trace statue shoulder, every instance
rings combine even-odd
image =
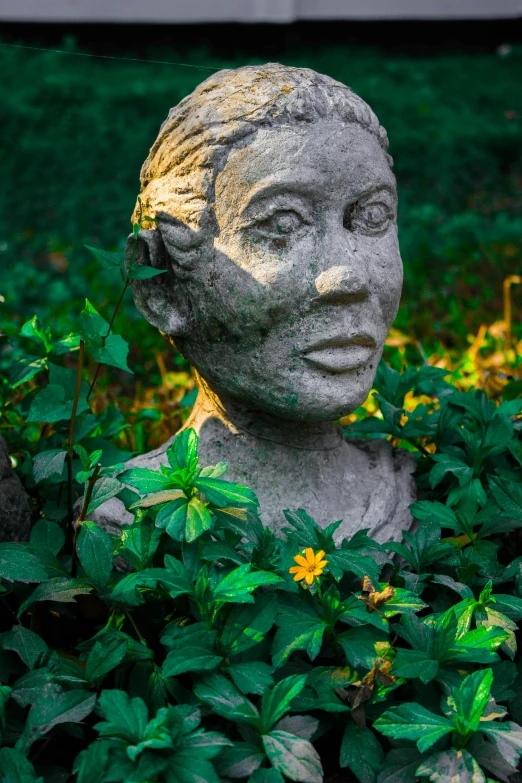
[[[416,484],[413,475],[417,464],[415,456],[405,449],[392,447],[390,443],[383,439],[350,439],[348,442],[359,450],[366,457],[370,469],[374,471],[374,479],[379,489],[373,496],[362,525],[370,527],[370,534],[381,543],[392,540],[401,540],[402,531],[410,529],[414,523],[408,507],[416,500]]]
[[[144,454],[139,455],[129,460],[124,464],[127,469],[136,468],[147,468],[153,470],[159,470],[161,465],[167,465],[168,461],[166,456],[166,452],[174,439],[175,436],[173,436],[158,448]]]
[[[365,455],[370,463],[370,467],[375,467],[401,474],[410,474],[414,472],[416,465],[416,458],[412,453],[403,448],[396,448],[392,446],[390,442],[382,438],[350,438],[346,441]]]

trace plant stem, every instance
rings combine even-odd
[[[141,633],[131,613],[124,609],[123,611],[131,623],[136,634],[140,642],[146,646],[147,646],[146,640]]]
[[[18,618],[16,614],[11,608],[7,602],[4,596],[0,596],[0,600],[3,605],[5,608],[10,614],[13,619],[16,623],[20,624],[20,620]]]
[[[76,552],[78,536],[89,506],[95,484],[98,479],[101,469],[100,465],[97,465],[88,481],[87,489],[84,496],[81,512],[75,524],[72,555],[71,571],[73,578],[76,574]]]
[[[407,442],[419,451],[425,456],[427,457],[431,457],[432,455],[425,448],[422,444],[418,443],[412,439],[411,438],[407,438],[401,437],[401,439],[406,441]]]
[[[102,346],[105,346],[105,343],[111,332],[118,311],[127,289],[130,285],[131,279],[130,275],[136,254],[138,242],[138,238],[136,235],[135,237],[130,262],[127,275],[125,279],[124,286],[111,318],[107,333],[102,339]],[[87,396],[87,400],[89,399],[94,389],[101,367],[101,363],[98,363]],[[141,226],[141,201],[140,203],[140,228]]]
[[[106,341],[110,335],[118,311],[127,289],[131,282],[129,277],[127,277],[121,293],[112,315],[107,332],[102,338],[102,346],[105,346]],[[89,399],[93,391],[98,378],[101,366],[101,363],[98,363],[86,398]]]
[[[68,521],[71,525],[73,517],[73,479],[72,470],[73,452],[74,430],[76,416],[79,400],[81,390],[83,365],[85,349],[84,341],[80,340],[79,360],[78,363],[75,394],[69,427],[68,440],[67,462],[68,474]]]

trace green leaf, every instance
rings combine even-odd
[[[445,477],[449,473],[458,479],[459,485],[463,486],[473,479],[473,469],[463,461],[447,453],[433,454],[430,458],[437,463],[433,467],[429,473],[430,487],[435,488]]]
[[[218,560],[234,562],[237,565],[241,565],[245,563],[245,556],[234,547],[221,541],[209,541],[203,545],[201,552],[201,556],[203,560],[212,561]]]
[[[169,489],[151,493],[137,501],[130,506],[130,510],[134,510],[136,508],[147,508],[152,507],[166,503],[169,501],[177,500],[181,498],[188,502],[188,500],[183,491],[178,489]],[[166,507],[164,506],[162,512]]]
[[[253,662],[235,663],[230,665],[227,670],[233,681],[242,693],[247,694],[252,693],[262,695],[266,689],[273,685],[272,668],[269,664],[259,661],[251,661]]]
[[[0,543],[0,577],[9,581],[16,582],[43,582],[49,577],[43,565],[33,553],[28,548],[21,544],[11,543]]]
[[[498,656],[494,651],[505,641],[510,638],[510,632],[495,626],[487,626],[483,625],[462,635],[447,653],[444,657],[444,660],[469,661],[479,663],[489,663],[498,661]]]
[[[380,654],[377,649],[377,645],[383,642],[388,642],[388,638],[386,634],[379,630],[370,626],[362,626],[353,628],[338,635],[338,639],[350,664],[357,669],[360,667],[368,669],[372,669],[373,665]]]
[[[422,752],[427,750],[439,739],[453,731],[453,724],[446,718],[433,713],[417,703],[404,703],[397,707],[393,707],[386,711],[374,722],[373,726],[386,736],[396,739],[404,739],[416,741],[418,749]]]
[[[183,594],[193,594],[193,584],[189,573],[183,564],[171,555],[165,555],[165,562],[166,568],[149,568],[142,571],[125,576],[114,588],[111,595],[112,600],[125,603],[131,606],[137,606],[144,603],[144,599],[138,589],[155,589],[160,585],[164,586],[171,598],[175,598]]]
[[[383,760],[383,752],[380,744],[375,735],[370,729],[357,726],[353,721],[349,721],[346,725],[341,746],[340,757],[340,764],[341,768],[349,767],[360,783],[375,783]]]
[[[522,727],[516,723],[509,721],[500,722],[490,721],[485,721],[481,723],[480,729],[488,738],[494,742],[502,758],[514,767],[517,767],[522,753]]]
[[[36,774],[32,763],[27,759],[26,755],[10,747],[4,747],[0,749],[0,772],[2,776],[0,779],[3,783],[34,783],[43,782],[43,778],[36,778]]]
[[[149,279],[165,273],[169,270],[163,269],[158,269],[148,266],[134,264],[129,272],[129,279],[134,280],[138,280]]]
[[[273,626],[277,613],[277,600],[274,595],[266,594],[255,595],[254,604],[234,607],[228,617],[222,632],[220,642],[222,648],[226,651],[227,655],[234,655],[243,652],[259,643]]]
[[[260,586],[280,584],[285,580],[273,573],[262,571],[256,571],[251,573],[251,564],[245,564],[234,569],[219,582],[213,590],[213,596],[214,600],[223,602],[252,603],[254,600],[251,593]]]
[[[198,464],[198,436],[196,432],[193,428],[189,428],[178,433],[167,450],[166,455],[173,470],[176,471],[187,469],[191,471],[195,470]]]
[[[121,482],[115,478],[107,476],[103,476],[96,481],[88,508],[86,514],[90,514],[103,503],[115,496],[122,490],[123,486]]]
[[[445,585],[452,590],[458,593],[462,598],[467,599],[474,600],[474,595],[472,590],[468,586],[456,581],[450,577],[445,575],[436,575],[432,578],[434,582]]]
[[[471,741],[467,744],[466,748],[471,754],[483,770],[488,770],[498,780],[508,782],[511,776],[516,773],[516,766],[514,767],[501,755],[495,745],[484,737],[481,733],[477,733],[472,737]],[[495,781],[490,782],[488,777],[488,783],[495,783]]]
[[[122,252],[116,252],[108,251],[85,244],[84,246],[91,252],[102,267],[107,269],[114,268],[123,270],[125,265],[125,254]]]
[[[95,642],[88,655],[85,664],[85,677],[87,681],[92,683],[102,678],[123,661],[127,652],[128,646],[127,640],[111,636],[107,634]]]
[[[27,672],[13,684],[12,693],[12,698],[23,708],[35,702],[40,696],[42,691],[48,684],[52,677],[52,673],[51,669],[46,667],[32,670]]]
[[[237,722],[244,722],[251,723],[259,718],[258,710],[237,688],[222,675],[216,673],[206,677],[194,687],[194,693],[200,700],[211,706],[215,713],[229,720]]]
[[[275,730],[262,737],[264,747],[267,755],[273,767],[291,780],[301,783],[323,783],[323,771],[318,753],[310,742],[284,731]]]
[[[20,335],[31,339],[35,342],[40,343],[46,352],[49,352],[52,348],[52,344],[51,331],[49,327],[43,329],[41,326],[37,315],[34,315],[29,321],[25,322],[20,331]]]
[[[397,633],[403,638],[415,649],[432,654],[434,652],[435,628],[413,614],[403,615],[400,625],[394,626]],[[457,621],[454,613],[450,613],[446,619],[446,624],[452,622],[452,626],[449,641],[450,646],[455,640],[457,629]]]
[[[19,611],[19,616],[32,604],[39,601],[74,602],[74,596],[81,594],[88,594],[92,592],[92,588],[85,580],[79,579],[73,579],[65,577],[58,577],[47,581],[39,585],[33,592],[21,605]]]
[[[199,491],[203,493],[209,502],[218,507],[248,507],[257,508],[259,502],[253,491],[243,486],[231,483],[221,479],[215,478],[200,478],[194,480],[194,485]]]
[[[187,523],[187,514],[189,502],[185,495],[182,495],[171,502],[167,503],[157,514],[155,522],[158,528],[163,528],[172,539],[176,541],[184,541]],[[154,493],[157,494],[167,494],[165,493]]]
[[[250,776],[248,783],[285,783],[284,779],[280,772],[272,768],[269,769],[265,768],[259,768]]]
[[[411,515],[420,521],[429,520],[435,520],[439,526],[454,529],[458,525],[458,521],[454,511],[446,505],[438,501],[418,501],[409,506]]]
[[[16,652],[29,669],[33,669],[40,657],[46,653],[48,649],[47,645],[39,635],[21,625],[16,625],[2,636],[2,648],[12,650]]]
[[[87,575],[98,589],[106,585],[109,579],[113,564],[112,543],[109,535],[95,523],[88,521],[84,521],[81,526],[77,542],[77,549],[78,557]]]
[[[423,757],[415,747],[407,747],[405,748],[400,748],[389,751],[382,765],[377,779],[377,783],[415,783],[419,779],[415,772]]]
[[[96,701],[96,695],[84,691],[78,690],[56,693],[52,686],[48,686],[31,708],[28,715],[26,725],[23,733],[16,745],[17,749],[27,752],[34,742],[50,731],[55,725],[65,723],[79,723],[92,712]]]
[[[327,624],[324,618],[318,616],[314,609],[306,604],[303,600],[295,596],[283,596],[279,601],[279,614],[276,621],[279,627],[275,635],[272,647],[273,664],[276,668],[284,664],[294,651],[304,649],[312,661],[318,656],[321,649],[323,637]]]
[[[386,619],[400,613],[414,612],[418,612],[427,607],[427,604],[420,599],[417,594],[408,590],[400,588],[394,588],[394,596],[380,607],[381,612]],[[387,585],[381,584],[379,589],[382,589]]]
[[[110,745],[108,741],[99,740],[94,742],[79,754],[74,762],[73,771],[77,773],[76,783],[104,783],[109,756]]]
[[[172,480],[162,473],[145,468],[132,468],[123,472],[119,477],[122,483],[129,485],[137,489],[140,494],[148,494],[154,492],[171,489],[172,485]]]
[[[54,476],[60,476],[63,471],[67,452],[62,449],[55,449],[41,452],[34,457],[33,468],[33,474],[36,484],[45,479]]]
[[[31,530],[30,539],[30,545],[36,552],[40,552],[44,551],[49,553],[55,557],[61,550],[65,542],[65,535],[61,527],[55,522],[44,519],[39,519]]]
[[[109,365],[128,372],[132,372],[127,365],[128,343],[120,336],[109,332],[109,325],[86,298],[85,307],[78,319],[78,326],[77,331],[85,342],[88,351],[97,362]]]
[[[74,370],[49,363],[49,384],[36,394],[32,400],[27,418],[28,422],[41,422],[52,423],[71,418],[75,395],[77,374]],[[87,399],[88,385],[82,380],[77,410],[77,416],[90,409]]]
[[[522,490],[518,483],[501,478],[492,476],[490,480],[490,486],[493,496],[500,507],[505,513],[510,515],[515,520],[522,522]]]
[[[196,757],[193,751],[182,749],[175,754],[173,767],[174,766],[176,778],[176,783],[215,783],[221,783],[219,778],[211,762]]]
[[[190,671],[200,671],[214,669],[223,661],[223,657],[218,655],[215,647],[216,631],[211,631],[201,624],[182,627],[172,625],[167,628],[160,641],[171,649],[163,664],[162,670],[165,677],[175,676]]]
[[[47,357],[42,357],[32,356],[25,356],[20,358],[14,359],[11,365],[9,380],[12,388],[15,389],[23,383],[30,380],[43,370],[47,368]]]
[[[420,678],[422,682],[427,683],[434,679],[439,669],[439,662],[433,659],[432,654],[419,650],[414,650],[399,648],[393,663],[391,673],[395,676],[401,678]]]
[[[495,602],[494,606],[495,610],[506,616],[511,620],[518,621],[522,619],[522,599],[513,595],[505,594],[495,594],[494,598]]]
[[[225,748],[219,757],[217,764],[220,776],[232,778],[245,778],[250,776],[261,764],[265,758],[265,753],[260,747],[251,743],[243,742],[236,742],[233,747]]]
[[[488,704],[493,677],[491,669],[476,671],[465,677],[459,688],[452,693],[458,718],[462,720],[467,730],[475,731],[478,727],[481,719]],[[458,722],[456,727],[460,729]]]
[[[135,745],[138,744],[145,731],[148,720],[148,712],[145,702],[139,697],[131,698],[126,692],[119,690],[103,690],[100,696],[98,704],[105,721],[98,723],[94,727],[101,736],[116,737]]]
[[[260,732],[263,734],[269,732],[273,725],[282,718],[289,709],[292,701],[303,689],[306,683],[306,675],[293,675],[282,680],[263,694],[261,706],[261,717]]]
[[[119,553],[137,569],[143,569],[148,566],[157,550],[161,536],[161,530],[155,527],[154,521],[148,517],[136,520],[130,525],[126,525],[122,527],[121,539],[124,547]]]
[[[223,475],[228,471],[228,463],[224,462],[220,462],[215,465],[206,467],[201,469],[199,473],[199,478],[219,478]],[[197,387],[190,394],[196,393],[194,396],[194,400],[190,403],[181,401],[180,404],[191,405],[194,403],[197,396]]]
[[[311,739],[317,730],[319,725],[319,721],[318,719],[308,715],[293,715],[291,716],[287,716],[278,722],[275,728],[305,739]]]
[[[372,557],[360,553],[350,549],[337,549],[327,554],[328,567],[333,576],[338,580],[341,578],[344,573],[352,573],[362,580],[367,575],[374,583],[378,583],[381,568]]]
[[[207,508],[198,498],[194,496],[190,500],[186,509],[186,519],[185,538],[188,543],[193,542],[203,534],[207,530],[212,528],[213,524],[212,516]],[[167,526],[167,533],[170,527]]]
[[[458,750],[451,748],[450,750],[439,752],[432,755],[427,759],[421,763],[417,770],[417,774],[429,777],[429,780],[435,783],[470,783],[486,783],[486,779],[481,769],[471,754],[464,749]]]
[[[56,355],[62,355],[73,351],[79,349],[80,345],[80,336],[72,332],[70,333],[54,343],[53,352]]]

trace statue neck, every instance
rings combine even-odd
[[[333,421],[316,422],[296,421],[278,418],[261,410],[257,410],[229,397],[219,396],[212,391],[201,376],[197,375],[198,395],[193,411],[184,428],[193,427],[199,432],[206,423],[219,421],[233,434],[247,436],[297,449],[319,451],[333,450],[339,447],[343,441],[342,433]]]

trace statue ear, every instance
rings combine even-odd
[[[133,279],[132,284],[135,304],[140,313],[154,326],[164,333],[175,338],[183,335],[186,327],[186,320],[183,314],[183,301],[161,233],[158,229],[148,230],[141,229],[137,238],[131,233],[128,238],[126,249],[127,269],[132,264],[134,269],[141,266],[166,271],[161,274],[141,279]]]

